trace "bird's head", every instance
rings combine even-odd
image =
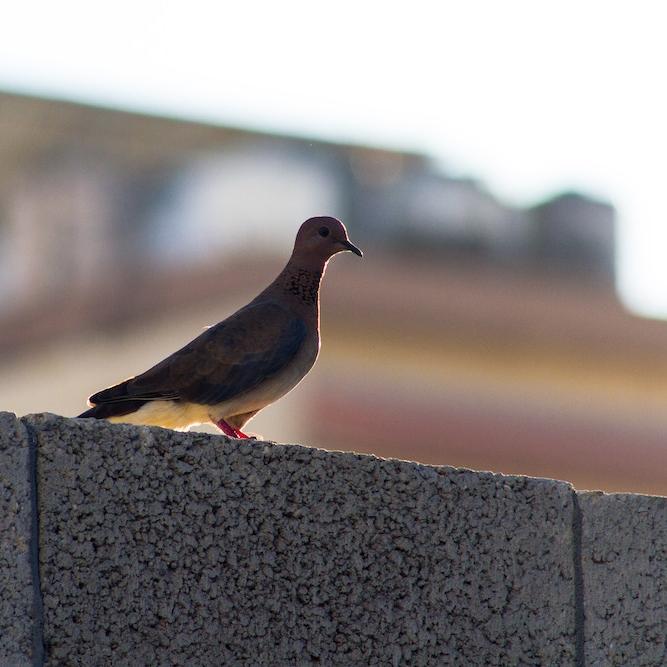
[[[327,216],[318,216],[306,220],[301,226],[296,237],[294,249],[294,254],[306,258],[325,261],[339,252],[350,251],[362,258],[363,252],[350,242],[345,226],[338,219]]]

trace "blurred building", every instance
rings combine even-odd
[[[548,266],[558,269],[578,270],[591,277],[607,279],[614,277],[615,211],[609,203],[595,200],[574,192],[566,192],[531,209],[528,214],[532,220],[535,248],[535,257]]]
[[[440,173],[426,156],[378,148],[320,142],[0,93],[0,407],[21,413],[46,410],[73,415],[84,409],[87,394],[148,367],[254,296],[275,274],[288,256],[297,224],[308,216],[323,213],[341,216],[367,257],[340,256],[334,260],[323,289],[323,351],[315,371],[288,398],[262,412],[249,428],[271,438],[427,461],[570,479],[581,488],[666,492],[663,403],[667,396],[667,325],[630,316],[620,307],[613,289],[614,213],[610,205],[570,192],[525,211],[505,205],[476,181]]]

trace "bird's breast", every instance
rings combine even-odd
[[[214,420],[240,414],[258,411],[279,399],[293,389],[308,373],[316,361],[319,351],[319,335],[305,341],[291,362],[282,369],[246,393],[211,407],[211,414]]]

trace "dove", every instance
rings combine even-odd
[[[320,285],[329,260],[339,252],[350,251],[361,257],[364,253],[349,240],[346,228],[338,219],[327,216],[309,218],[299,227],[290,260],[274,281],[248,304],[217,324],[207,329],[189,343],[145,372],[91,395],[88,400],[90,408],[78,417],[102,419],[115,423],[159,426],[183,431],[196,424],[213,423],[228,437],[249,438],[241,429],[259,411],[291,391],[306,375],[316,362],[320,347]]]

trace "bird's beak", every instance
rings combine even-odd
[[[345,247],[345,249],[350,251],[354,253],[360,257],[364,257],[362,251],[348,240],[346,239],[339,242]]]

